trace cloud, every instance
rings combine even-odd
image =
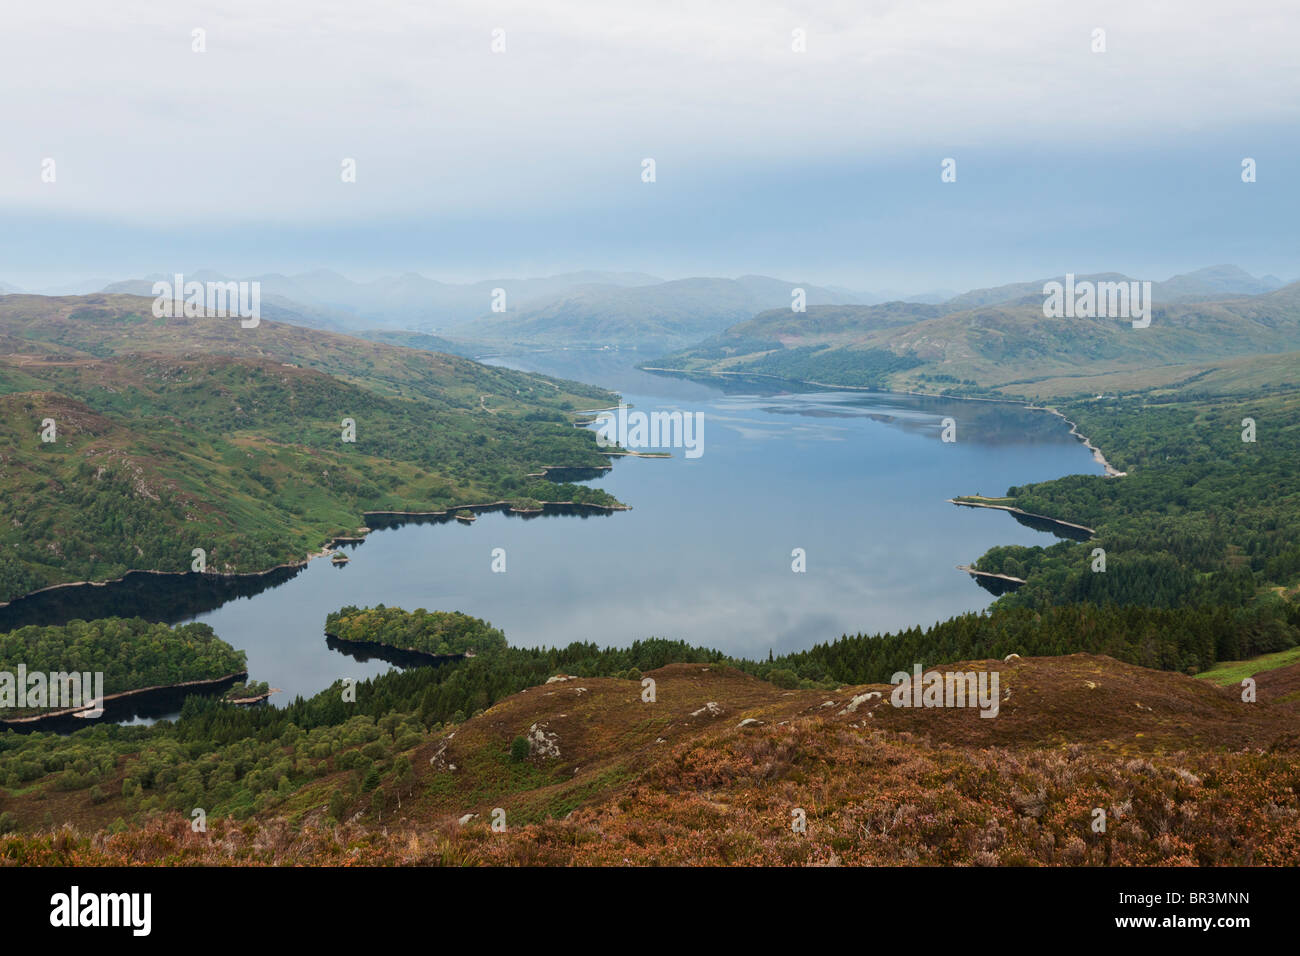
[[[1208,135],[1232,126],[1292,126],[1300,112],[1293,65],[1298,29],[1288,0],[1264,0],[1243,13],[1214,2],[1088,4],[954,0],[900,2],[611,4],[606,2],[335,2],[123,3],[73,0],[10,9],[0,48],[0,73],[6,95],[5,149],[0,157],[0,209],[95,216],[140,223],[348,223],[398,216],[509,218],[644,203],[639,161],[656,157],[662,199],[692,202],[690,185],[781,169],[796,183],[800,168],[859,162],[866,168],[907,155],[963,149],[1062,147],[1143,149],[1173,137]],[[40,182],[41,160],[57,161],[57,183]],[[340,163],[356,159],[357,183],[341,183]],[[1106,30],[1107,52],[1091,53],[1092,30]],[[795,28],[807,30],[807,53],[790,50]],[[205,29],[207,53],[191,52],[195,28]],[[491,53],[492,30],[505,30],[505,53]]]

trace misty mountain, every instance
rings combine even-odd
[[[266,319],[305,327],[338,332],[350,330],[356,318],[347,313],[321,306],[305,304],[276,293],[263,283],[261,298],[261,316]],[[111,283],[101,290],[106,294],[123,294],[153,297],[153,286],[156,281],[172,281],[173,277],[161,274],[152,274],[143,278]],[[240,281],[214,272],[202,270],[185,274],[185,281],[214,282]]]
[[[1162,281],[1152,281],[1152,298],[1157,304],[1228,295],[1253,295],[1273,291],[1283,286],[1283,282],[1272,276],[1257,278],[1234,265],[1217,265],[1203,268]],[[992,304],[1014,302],[1033,297],[1041,299],[1044,283],[1052,281],[1064,282],[1064,274],[1048,279],[1041,279],[973,290],[954,296],[943,303],[947,311],[955,312]],[[1091,274],[1075,274],[1075,281],[1111,282],[1126,281],[1143,281],[1139,278],[1113,272]]]
[[[910,389],[927,382],[952,383],[979,381],[997,385],[1056,377],[1076,377],[1100,370],[1130,369],[1139,377],[1151,368],[1300,349],[1300,282],[1264,293],[1211,295],[1204,290],[1216,284],[1255,287],[1266,281],[1216,267],[1154,284],[1150,327],[1137,329],[1126,319],[1044,316],[1042,283],[1019,283],[967,294],[940,306],[896,303],[874,306],[811,306],[804,315],[777,308],[738,324],[706,342],[646,363],[651,366],[703,373],[762,374],[801,380]],[[1016,298],[954,309],[952,304],[1030,290]],[[1157,284],[1171,290],[1163,304],[1156,294]],[[1121,281],[1114,273],[1094,277],[1096,281]]]
[[[1202,297],[1216,297],[1224,295],[1255,295],[1274,291],[1286,284],[1272,275],[1256,278],[1235,265],[1226,264],[1203,268],[1184,275],[1177,275],[1159,284],[1160,295],[1156,296],[1156,287],[1153,285],[1153,296],[1166,301]]]
[[[846,293],[814,285],[754,275],[737,278],[691,278],[633,287],[618,287],[603,283],[577,287],[516,310],[509,305],[505,313],[490,314],[445,331],[451,337],[491,343],[564,346],[609,346],[655,350],[678,348],[707,338],[766,309],[790,309],[793,289],[804,288],[807,304],[834,304],[843,302]]]
[[[410,273],[357,282],[331,270],[319,270],[295,275],[269,273],[238,278],[261,282],[263,302],[276,304],[282,314],[269,317],[288,322],[296,321],[291,315],[299,315],[301,324],[319,328],[355,330],[369,328],[413,329],[429,332],[491,312],[495,289],[504,289],[507,302],[518,306],[578,286],[597,283],[618,287],[661,283],[659,278],[641,273],[586,271],[529,279],[488,279],[466,284],[445,283]],[[112,283],[101,290],[108,293],[151,294],[153,280],[168,280],[172,277],[156,273],[141,279]],[[234,278],[203,269],[185,277],[201,281],[230,281]]]

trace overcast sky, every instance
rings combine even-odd
[[[359,279],[408,269],[451,280],[595,269],[634,269],[669,276],[768,273],[789,279],[916,292],[1111,268],[1151,279],[1222,261],[1293,280],[1299,272],[1300,91],[1295,63],[1300,40],[1296,0],[1124,2],[978,0],[632,3],[615,0],[523,2],[228,0],[220,3],[48,0],[5,7],[0,48],[0,281],[30,287],[74,277],[111,277],[212,268],[235,274],[332,268]],[[1244,157],[1257,160],[1257,183],[1240,181]],[[957,182],[941,183],[941,161],[956,159]],[[655,159],[657,182],[641,182],[642,159]],[[356,159],[356,183],[341,182],[343,159]],[[806,30],[806,53],[792,50],[794,30]],[[192,52],[196,28],[205,30],[206,53]],[[41,181],[44,160],[54,159],[55,182]],[[1093,52],[1095,28],[1105,30],[1105,53]],[[492,52],[493,30],[504,31],[505,52]]]

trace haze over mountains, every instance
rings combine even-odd
[[[1194,298],[1212,298],[1226,294],[1247,295],[1270,292],[1284,285],[1283,281],[1271,275],[1256,278],[1235,265],[1227,264],[1207,267],[1185,274],[1176,275],[1167,280],[1152,282],[1152,295],[1155,302],[1171,302]],[[1031,296],[1041,300],[1044,284],[1052,280],[1063,281],[1064,276],[1059,276],[974,290],[955,296],[942,303],[949,312],[985,305],[1016,300]],[[1075,275],[1077,280],[1106,281],[1134,281],[1137,277],[1109,272]]]
[[[527,279],[489,279],[463,284],[440,282],[415,273],[358,282],[332,271],[235,277],[200,269],[184,278],[203,282],[242,279],[261,282],[263,316],[273,321],[359,335],[392,344],[470,355],[507,348],[618,348],[659,356],[707,343],[724,351],[706,356],[711,360],[772,351],[754,346],[779,341],[783,348],[869,347],[932,360],[942,351],[945,361],[977,361],[978,354],[1002,362],[1009,354],[991,348],[990,335],[1020,341],[1019,356],[1034,342],[1057,334],[1041,321],[1044,278],[972,290],[938,301],[937,294],[901,299],[860,291],[755,275],[733,278],[700,277],[666,280],[645,273],[584,271]],[[1156,310],[1234,298],[1267,296],[1284,286],[1274,275],[1256,277],[1234,265],[1216,265],[1152,282],[1151,294]],[[960,320],[887,336],[881,331],[965,314],[983,330],[981,344],[958,344],[974,335]],[[107,293],[153,296],[153,282],[173,277],[156,274],[102,286]],[[1076,275],[1077,280],[1134,281],[1120,272]],[[1172,311],[1190,331],[1193,317],[1215,311],[1182,308]],[[1043,341],[1043,350],[1071,363],[1081,356]],[[795,289],[802,289],[808,311],[799,314],[791,310]],[[1171,352],[1203,354],[1209,341],[1188,349],[1186,342]],[[1289,308],[1285,297],[1262,302],[1266,309]],[[1245,340],[1253,350],[1264,346],[1247,330]],[[0,283],[0,294],[19,293],[18,287]],[[1106,353],[1109,347],[1098,341],[1087,347]],[[1165,352],[1145,358],[1170,358]],[[506,310],[493,311],[494,301]]]
[[[352,330],[383,328],[430,332],[467,322],[490,313],[494,289],[505,289],[508,305],[515,308],[579,287],[619,288],[662,283],[661,279],[646,274],[587,271],[537,278],[513,279],[488,279],[466,284],[445,283],[412,273],[366,281],[353,281],[332,270],[320,270],[291,276],[275,273],[240,278],[261,282],[263,299],[301,316],[305,325]],[[151,295],[154,280],[171,280],[171,275],[155,274],[139,279],[113,283],[102,289],[106,292]],[[235,278],[204,270],[185,275],[188,281],[228,281]]]
[[[619,345],[651,350],[678,347],[716,333],[765,309],[790,307],[794,288],[803,288],[808,304],[859,303],[869,298],[843,289],[834,289],[760,276],[743,276],[737,279],[691,278],[635,287],[619,288],[606,284],[580,286],[526,305],[519,311],[493,314],[449,329],[449,335],[486,341],[533,345]]]

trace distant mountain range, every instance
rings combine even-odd
[[[790,304],[795,288],[802,288],[809,304],[880,302],[881,296],[754,275],[737,278],[692,278],[668,281],[646,273],[585,271],[525,279],[487,279],[467,284],[443,283],[411,272],[359,283],[328,269],[288,276],[276,273],[236,277],[206,269],[184,274],[187,282],[259,281],[264,315],[267,319],[332,331],[347,331],[391,342],[409,341],[419,347],[471,354],[489,346],[607,346],[659,351],[695,343],[761,311]],[[154,282],[173,279],[162,273],[112,283],[75,283],[36,294],[64,295],[91,292],[152,296]],[[0,284],[0,295],[24,292],[16,286]]]
[[[411,273],[358,283],[328,269],[293,275],[273,273],[239,278],[261,282],[264,318],[327,331],[348,332],[387,343],[465,355],[512,348],[589,347],[627,349],[654,356],[688,349],[687,364],[694,369],[725,359],[731,364],[789,365],[789,356],[773,356],[774,347],[803,349],[798,364],[803,366],[809,348],[873,348],[925,363],[943,334],[946,374],[961,374],[965,365],[980,365],[980,354],[1001,362],[989,336],[1012,336],[1005,323],[1028,322],[1020,343],[1024,349],[1040,337],[1044,279],[978,289],[941,299],[941,294],[887,300],[876,294],[756,275],[727,278],[697,277],[667,281],[646,273],[582,271],[528,279],[489,279],[467,284],[444,283]],[[1157,309],[1275,292],[1284,284],[1274,276],[1256,277],[1233,265],[1217,265],[1152,283],[1152,298]],[[980,344],[959,322],[890,335],[882,331],[965,314],[985,328]],[[108,284],[104,292],[152,296],[153,282],[172,278],[159,274]],[[188,280],[226,282],[235,278],[209,270],[186,274]],[[1130,281],[1118,272],[1077,276],[1077,280]],[[802,288],[808,311],[796,314],[790,308],[795,290]],[[877,354],[883,365],[897,371],[895,360]],[[0,284],[0,295],[22,291],[11,285]],[[1071,362],[1080,356],[1057,349],[1054,353]],[[506,310],[493,312],[494,297]]]
[[[1300,349],[1300,282],[1278,288],[1274,277],[1257,279],[1231,266],[1218,266],[1153,283],[1151,326],[1137,330],[1128,320],[1044,316],[1044,279],[969,292],[939,305],[895,303],[867,306],[810,306],[805,314],[777,308],[735,325],[709,341],[643,364],[698,374],[761,375],[830,384],[928,390],[980,385],[1000,388],[1050,380],[1069,380],[1077,390],[1087,388],[1087,376],[1122,370],[1143,373],[1153,368]],[[1077,281],[1127,281],[1121,274],[1078,276]]]
[[[737,279],[691,278],[633,287],[616,287],[609,284],[583,285],[503,313],[489,315],[447,330],[449,336],[485,342],[559,346],[610,346],[656,350],[680,347],[717,333],[764,310],[778,308],[789,310],[795,289],[802,289],[809,305],[862,301],[847,291],[759,276],[744,276]]]
[[[504,289],[508,307],[514,308],[555,295],[572,288],[596,284],[614,288],[661,283],[662,279],[641,273],[581,272],[530,279],[489,279],[467,284],[442,283],[411,272],[358,283],[328,269],[290,276],[276,273],[237,277],[261,283],[263,303],[275,305],[281,314],[267,314],[267,318],[327,329],[354,331],[381,328],[432,332],[491,313],[494,290]],[[157,274],[112,284],[102,288],[107,293],[151,295],[154,281],[172,279],[169,275]],[[206,270],[186,274],[187,281],[230,281],[237,278]]]
[[[1217,265],[1174,276],[1166,281],[1152,281],[1152,295],[1155,302],[1164,303],[1200,298],[1212,298],[1230,294],[1251,295],[1273,291],[1283,286],[1284,282],[1271,275],[1257,278],[1234,265]],[[1044,284],[1053,279],[1041,279],[974,290],[953,297],[942,303],[945,311],[950,312],[1033,297],[1041,301]],[[1133,281],[1134,277],[1117,273],[1077,274],[1076,280],[1107,281]],[[1055,276],[1055,281],[1062,281],[1064,276]]]
[[[291,276],[276,274],[240,277],[261,283],[264,314],[270,319],[322,329],[357,332],[395,342],[408,338],[422,348],[439,343],[418,337],[437,333],[445,350],[469,353],[487,346],[608,346],[660,351],[694,343],[767,309],[790,305],[795,288],[804,288],[807,301],[812,304],[876,302],[876,297],[837,287],[824,287],[761,276],[664,280],[644,273],[578,272],[530,279],[490,279],[467,284],[442,283],[413,273],[358,283],[337,273],[323,270]],[[151,296],[154,281],[171,279],[161,274],[109,284],[102,291]],[[187,281],[232,281],[233,277],[205,270],[186,275]]]

